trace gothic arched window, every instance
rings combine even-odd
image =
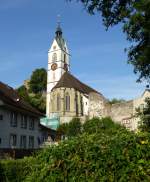
[[[52,58],[53,63],[54,62],[57,61],[57,54],[55,53],[53,53]]]
[[[66,111],[70,111],[70,95],[67,93],[66,92],[65,99],[65,107]]]
[[[60,111],[61,107],[61,99],[59,93],[57,96],[57,111]]]
[[[83,117],[83,105],[84,107],[83,102],[83,98],[84,97],[80,96],[81,108],[81,114]]]

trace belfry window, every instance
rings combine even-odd
[[[57,111],[60,111],[61,107],[61,99],[59,93],[57,96]]]
[[[55,53],[53,53],[52,58],[53,63],[54,62],[57,61],[57,54]]]
[[[70,97],[68,93],[66,93],[65,100],[65,107],[66,111],[70,111]]]
[[[64,63],[66,63],[66,54],[64,54]]]

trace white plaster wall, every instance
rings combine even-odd
[[[34,148],[39,148],[38,142],[37,138],[40,137],[41,139],[41,133],[39,129],[39,119],[35,119],[34,124],[34,130],[29,130],[29,115],[28,118],[27,125],[27,129],[25,129],[21,128],[21,116],[18,112],[18,118],[17,127],[11,127],[10,122],[10,111],[5,109],[0,108],[0,114],[4,115],[3,116],[3,120],[0,120],[0,135],[1,141],[0,148],[10,148],[10,134],[16,134],[17,136],[17,144],[16,148],[20,148],[20,137],[21,135],[25,135],[27,138],[27,147],[28,149],[29,141],[29,136],[34,136]]]

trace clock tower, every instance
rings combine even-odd
[[[62,30],[60,26],[60,24],[58,24],[55,34],[55,37],[51,46],[49,50],[48,51],[48,63],[47,80],[47,107],[46,105],[47,110],[46,112],[48,117],[51,117],[49,116],[50,98],[50,93],[53,87],[57,84],[61,77],[64,73],[64,72],[69,71],[70,67],[69,58],[69,52],[65,41],[62,34],[63,34]]]

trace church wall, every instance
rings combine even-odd
[[[77,91],[73,88],[57,88],[53,90],[50,95],[51,99],[49,109],[50,115],[54,113],[58,113],[60,117],[61,122],[69,122],[72,118],[77,117],[81,117],[82,115],[82,108],[81,97],[83,97],[83,94],[78,91]],[[70,97],[70,110],[68,111],[66,111],[65,106],[65,97],[67,93]],[[59,94],[61,98],[61,107],[59,111],[57,109],[57,95]],[[76,102],[77,100],[77,104]]]

